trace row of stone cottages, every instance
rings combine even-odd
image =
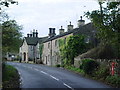
[[[59,48],[59,44],[58,43],[59,39],[64,39],[66,42],[66,38],[73,35],[79,35],[83,34],[87,36],[85,40],[86,43],[90,43],[89,42],[93,44],[94,45],[96,45],[97,44],[95,36],[96,32],[96,30],[93,26],[92,23],[85,24],[85,20],[82,20],[82,16],[80,20],[78,20],[78,24],[77,28],[72,28],[75,26],[71,25],[71,23],[70,21],[70,25],[67,26],[67,31],[66,33],[62,27],[62,25],[60,30],[59,28],[59,35],[56,35],[55,30],[55,28],[49,28],[49,32],[48,36],[39,38],[38,36],[38,32],[34,30],[33,31],[31,34],[27,34],[27,37],[24,37],[22,45],[21,45],[19,50],[19,54],[21,58],[20,60],[23,62],[35,61],[33,62],[35,63],[41,60],[43,63],[44,64],[53,66],[59,64],[61,64],[61,61],[59,53],[60,52]],[[40,45],[43,45],[42,53],[40,50]]]

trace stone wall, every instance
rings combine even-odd
[[[58,64],[61,64],[60,52],[59,47],[59,41],[58,43],[59,39],[64,39],[68,37],[73,35],[73,32],[72,34],[64,35],[66,36],[59,37],[50,41],[42,43],[44,44],[43,52],[42,59],[42,60],[44,64],[54,66]]]
[[[100,63],[101,64],[109,65],[113,62],[115,62],[117,65],[120,61],[119,59],[93,59],[94,60]],[[84,58],[76,57],[78,58],[74,58],[74,65],[75,67],[79,67],[83,59],[91,59],[93,58]]]

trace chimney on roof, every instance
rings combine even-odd
[[[33,29],[33,37],[35,37],[35,29]]]
[[[56,35],[55,30],[55,28],[49,28],[49,37],[54,37]]]
[[[30,35],[31,38],[32,36],[32,34],[28,34]]]
[[[61,25],[61,29],[59,29],[59,34],[63,34],[64,32],[64,30],[62,26]]]
[[[36,37],[38,37],[38,33],[36,29]]]
[[[71,25],[71,21],[70,20],[70,25],[68,25],[67,30],[68,31],[74,30],[73,29],[73,25]]]
[[[83,20],[82,21],[82,16],[80,16],[81,19],[79,20],[78,21],[78,27],[80,27],[84,25],[85,25],[85,20]]]
[[[31,35],[27,34],[27,38],[28,37]]]

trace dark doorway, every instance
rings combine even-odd
[[[23,55],[24,53],[24,61],[26,61],[26,53],[24,51]]]
[[[46,65],[47,63],[47,55],[46,57]]]

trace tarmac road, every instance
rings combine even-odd
[[[20,63],[12,62],[7,62],[7,64],[11,65],[17,68],[18,71],[20,75],[21,79],[21,86],[19,87],[24,88],[66,88],[74,90],[76,88],[109,88],[111,87],[100,82],[86,78],[72,72],[65,70],[61,68],[51,67],[43,65],[37,64]]]

